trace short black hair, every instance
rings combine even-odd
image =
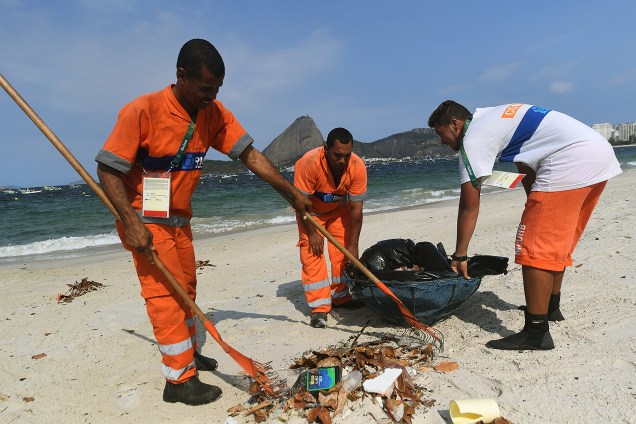
[[[201,76],[201,67],[204,66],[218,78],[225,77],[225,68],[223,60],[219,52],[211,43],[203,39],[191,39],[182,46],[179,53],[177,61],[177,68],[183,68],[186,72],[188,76],[194,79],[199,79]]]
[[[341,144],[347,144],[353,141],[352,134],[348,130],[344,128],[339,127],[331,130],[327,137],[326,144],[328,148],[332,148],[337,139]]]
[[[452,100],[446,100],[440,104],[430,116],[428,122],[429,127],[433,128],[438,125],[448,125],[452,119],[466,120],[472,118],[472,115],[468,109],[462,105]]]

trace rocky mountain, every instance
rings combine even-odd
[[[311,117],[307,116],[303,116],[298,118],[263,150],[263,154],[275,164],[284,165],[295,161],[308,151],[325,143],[322,134]]]
[[[432,129],[424,128],[417,128],[412,130],[392,135],[370,143],[363,143],[354,140],[353,151],[358,155],[364,158],[385,159],[398,159],[408,157],[415,159],[430,157],[449,156],[455,154],[451,149],[440,144],[439,138]],[[293,165],[298,158],[308,151],[323,144],[324,137],[311,117],[307,116],[302,116],[298,118],[263,150],[263,154],[275,164],[282,167]],[[205,161],[203,173],[224,173],[246,171],[241,161]]]

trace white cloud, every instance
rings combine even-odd
[[[558,94],[564,94],[573,91],[574,87],[572,83],[571,82],[563,81],[553,81],[550,85],[550,89],[553,93]]]
[[[486,82],[497,82],[511,77],[523,64],[522,60],[509,63],[492,67],[487,69],[480,75],[479,80]]]

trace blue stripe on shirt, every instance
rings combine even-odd
[[[149,155],[145,149],[140,148],[138,152],[137,160],[146,171],[166,171],[170,169],[170,165],[175,156],[154,157]],[[190,171],[201,170],[206,153],[190,152],[185,152],[179,165],[174,171]]]
[[[529,140],[535,132],[539,125],[550,110],[542,107],[533,106],[525,113],[508,144],[501,153],[499,160],[501,162],[512,162],[525,142]]]

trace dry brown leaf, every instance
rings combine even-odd
[[[459,369],[459,364],[456,362],[447,361],[443,361],[434,366],[434,368],[437,372],[441,372],[445,373],[454,371],[458,369]]]
[[[309,423],[315,422],[319,418],[322,424],[331,424],[331,418],[329,412],[325,407],[320,406],[310,410],[306,418]]]
[[[24,397],[21,399],[25,402],[32,402],[34,401],[34,397],[28,396],[30,397]]]
[[[32,359],[41,359],[47,356],[45,353],[39,353],[41,354],[37,354],[33,356],[32,355]]]
[[[261,389],[261,388],[260,384],[256,381],[252,381],[249,386],[248,393],[252,395],[258,394]]]
[[[245,408],[243,404],[238,404],[228,409],[227,411],[231,416],[235,416],[239,414],[241,412],[245,410]]]
[[[264,422],[267,420],[268,416],[268,412],[262,409],[254,412],[254,416],[255,420],[257,423]]]
[[[330,356],[323,359],[318,362],[318,367],[324,367],[322,368],[331,367],[341,367],[342,365],[341,361],[336,357],[334,357]]]
[[[332,410],[336,409],[338,405],[338,393],[332,392],[334,393],[324,394],[319,392],[318,397],[318,403],[323,406]]]
[[[347,400],[347,394],[346,389],[342,386],[341,386],[338,392],[337,399],[337,407],[334,413],[334,418],[340,414],[344,408],[346,404]]]
[[[514,424],[506,418],[502,416],[497,418],[493,421],[493,424]]]

